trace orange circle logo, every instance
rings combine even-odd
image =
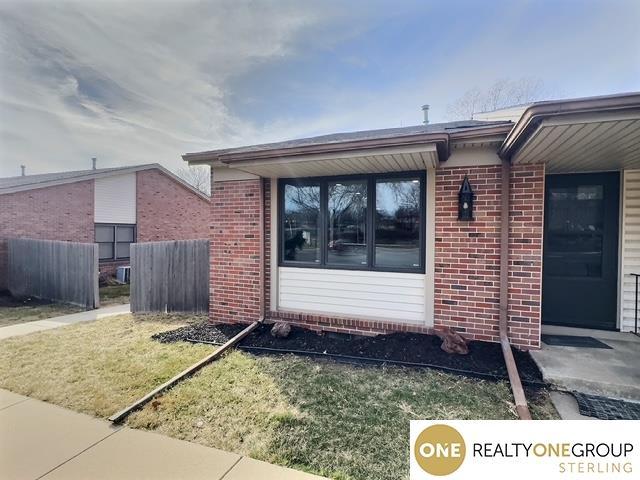
[[[414,445],[414,456],[419,466],[426,472],[432,475],[439,476],[449,475],[457,470],[463,462],[466,454],[466,446],[462,436],[455,428],[442,424],[429,426],[419,434]]]

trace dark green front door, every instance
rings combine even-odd
[[[606,173],[551,175],[546,176],[544,236],[542,319],[544,323],[588,328],[615,329],[616,323],[618,261],[619,189],[619,172]]]

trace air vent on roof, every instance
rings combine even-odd
[[[429,123],[428,113],[429,111],[430,106],[427,104],[426,104],[422,106],[423,116],[424,114],[424,122],[423,120],[424,125],[428,125]]]

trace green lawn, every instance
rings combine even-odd
[[[416,370],[397,367],[360,367],[291,356],[254,356],[237,351],[232,351],[132,415],[127,422],[130,427],[150,429],[171,436],[338,479],[394,480],[408,477],[408,432],[410,419],[512,419],[516,416],[508,384],[475,380],[428,370]],[[213,347],[183,343],[162,344],[149,339],[150,335],[202,318],[176,316],[140,316],[123,315],[93,322],[0,341],[0,387],[101,417],[107,417],[210,352]],[[557,418],[545,391],[532,398],[532,412],[535,418]]]
[[[112,285],[104,286],[99,288],[100,300],[100,305],[101,307],[105,306],[130,303],[130,284],[124,284],[122,285]]]

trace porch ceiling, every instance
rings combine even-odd
[[[347,153],[316,154],[296,157],[285,157],[274,159],[260,159],[234,162],[232,168],[264,177],[301,177],[380,173],[414,170],[423,170],[429,168],[435,168],[438,162],[438,153],[435,144],[426,144],[401,147],[383,148],[372,150],[354,151]]]
[[[561,173],[629,169],[640,168],[640,110],[634,110],[607,114],[576,114],[545,118],[513,156],[511,161],[515,164],[545,163],[547,173]]]

